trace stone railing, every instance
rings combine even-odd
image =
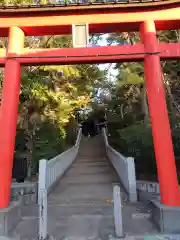
[[[109,159],[113,165],[117,172],[119,176],[121,183],[129,196],[129,200],[133,202],[133,201],[137,201],[136,181],[135,168],[134,159],[131,157],[125,157],[118,152],[109,145],[107,136],[105,128],[102,129],[102,134],[104,139],[106,150],[107,155]]]
[[[39,189],[46,187],[47,192],[49,194],[54,186],[64,173],[67,169],[72,163],[75,159],[77,155],[81,138],[81,128],[78,133],[76,143],[73,147],[59,155],[49,160],[40,160],[39,169]]]
[[[145,181],[137,180],[137,189],[141,191],[151,193],[160,194],[160,188],[159,183],[155,182]]]
[[[141,201],[150,201],[154,199],[160,199],[160,188],[159,183],[155,182],[145,181],[137,180],[137,187],[138,199]]]
[[[26,204],[35,203],[37,202],[37,198],[38,186],[37,182],[25,182],[23,183],[12,183],[11,186],[11,201],[14,201],[21,200],[21,203]]]
[[[82,132],[81,127],[80,129],[77,136],[76,144],[70,149],[66,151],[52,159],[48,161],[46,160],[40,160],[39,171],[39,179],[38,192],[39,214],[39,239],[43,240],[47,238],[47,196],[59,181],[62,176],[64,173],[69,167],[75,159],[78,153],[80,143],[82,134]]]

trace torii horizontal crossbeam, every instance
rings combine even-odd
[[[125,62],[142,62],[146,54],[159,54],[162,61],[163,60],[171,60],[180,59],[180,43],[160,43],[157,52],[146,52],[142,44],[114,46],[97,47],[75,48],[70,48],[48,49],[24,49],[22,54],[17,55],[17,54],[10,53],[6,56],[6,50],[1,48],[0,53],[0,65],[3,66],[8,58],[17,58],[19,62],[23,65],[60,65],[58,64],[64,65],[96,63],[102,63]]]

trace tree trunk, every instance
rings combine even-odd
[[[27,141],[28,139],[27,146],[28,150],[27,155],[27,176],[29,179],[32,175],[33,163],[33,154],[32,156],[33,152],[33,137],[31,133],[29,132],[28,131]]]
[[[143,87],[141,89],[141,94],[140,92],[141,96],[141,110],[144,117],[144,125],[147,126],[149,122],[149,110],[147,100],[146,89],[144,84]]]
[[[142,107],[144,114],[144,122],[145,126],[147,126],[149,122],[149,110],[147,100],[146,90],[144,86],[142,94],[143,99],[142,97]]]
[[[27,178],[30,178],[32,174],[33,164],[33,156],[34,140],[34,135],[36,127],[36,124],[31,125],[30,120],[30,119],[32,116],[32,114],[27,114],[25,118],[24,116],[23,128],[25,132],[26,144],[26,149],[27,163]]]
[[[168,81],[164,81],[165,87],[167,91],[166,91],[168,95],[168,108],[170,109],[168,109],[171,114],[171,118],[170,120],[171,126],[172,128],[176,127],[176,112],[173,106],[174,99],[172,94],[171,91],[171,87],[169,85]]]
[[[123,121],[124,117],[123,111],[124,107],[124,104],[121,104],[120,109],[121,118]]]

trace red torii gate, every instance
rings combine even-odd
[[[0,65],[5,66],[4,79],[0,112],[0,208],[8,207],[9,202],[15,137],[18,111],[21,71],[21,65],[62,64],[93,63],[119,62],[122,61],[144,61],[145,76],[148,100],[152,124],[152,128],[159,180],[162,203],[169,206],[180,206],[180,197],[171,134],[165,97],[164,84],[162,78],[162,72],[160,63],[160,59],[180,59],[180,43],[157,43],[156,30],[173,29],[180,29],[180,5],[179,0],[169,0],[151,3],[98,5],[86,6],[75,6],[48,8],[33,8],[29,10],[25,8],[19,9],[0,9],[0,37],[8,36],[8,50],[0,49]],[[85,48],[47,49],[28,49],[24,48],[24,36],[30,36],[72,34],[72,24],[80,24],[88,23],[90,33],[104,33],[124,31],[140,31],[141,35],[141,43],[130,46],[90,47]]]

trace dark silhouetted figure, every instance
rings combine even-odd
[[[88,129],[89,134],[92,138],[93,137],[97,134],[96,128],[95,121],[93,118],[89,118]]]
[[[89,117],[89,118],[85,120],[82,124],[82,132],[85,137],[89,137],[87,136],[93,137],[97,134],[97,130],[94,118],[93,117]]]
[[[89,133],[88,120],[87,118],[82,124],[82,134],[86,137],[88,137]]]
[[[27,175],[27,160],[23,157],[25,156],[19,156],[19,157],[17,160],[16,158],[14,162],[13,173],[13,178],[17,179],[16,180],[16,182],[20,183],[24,182],[25,179]]]

